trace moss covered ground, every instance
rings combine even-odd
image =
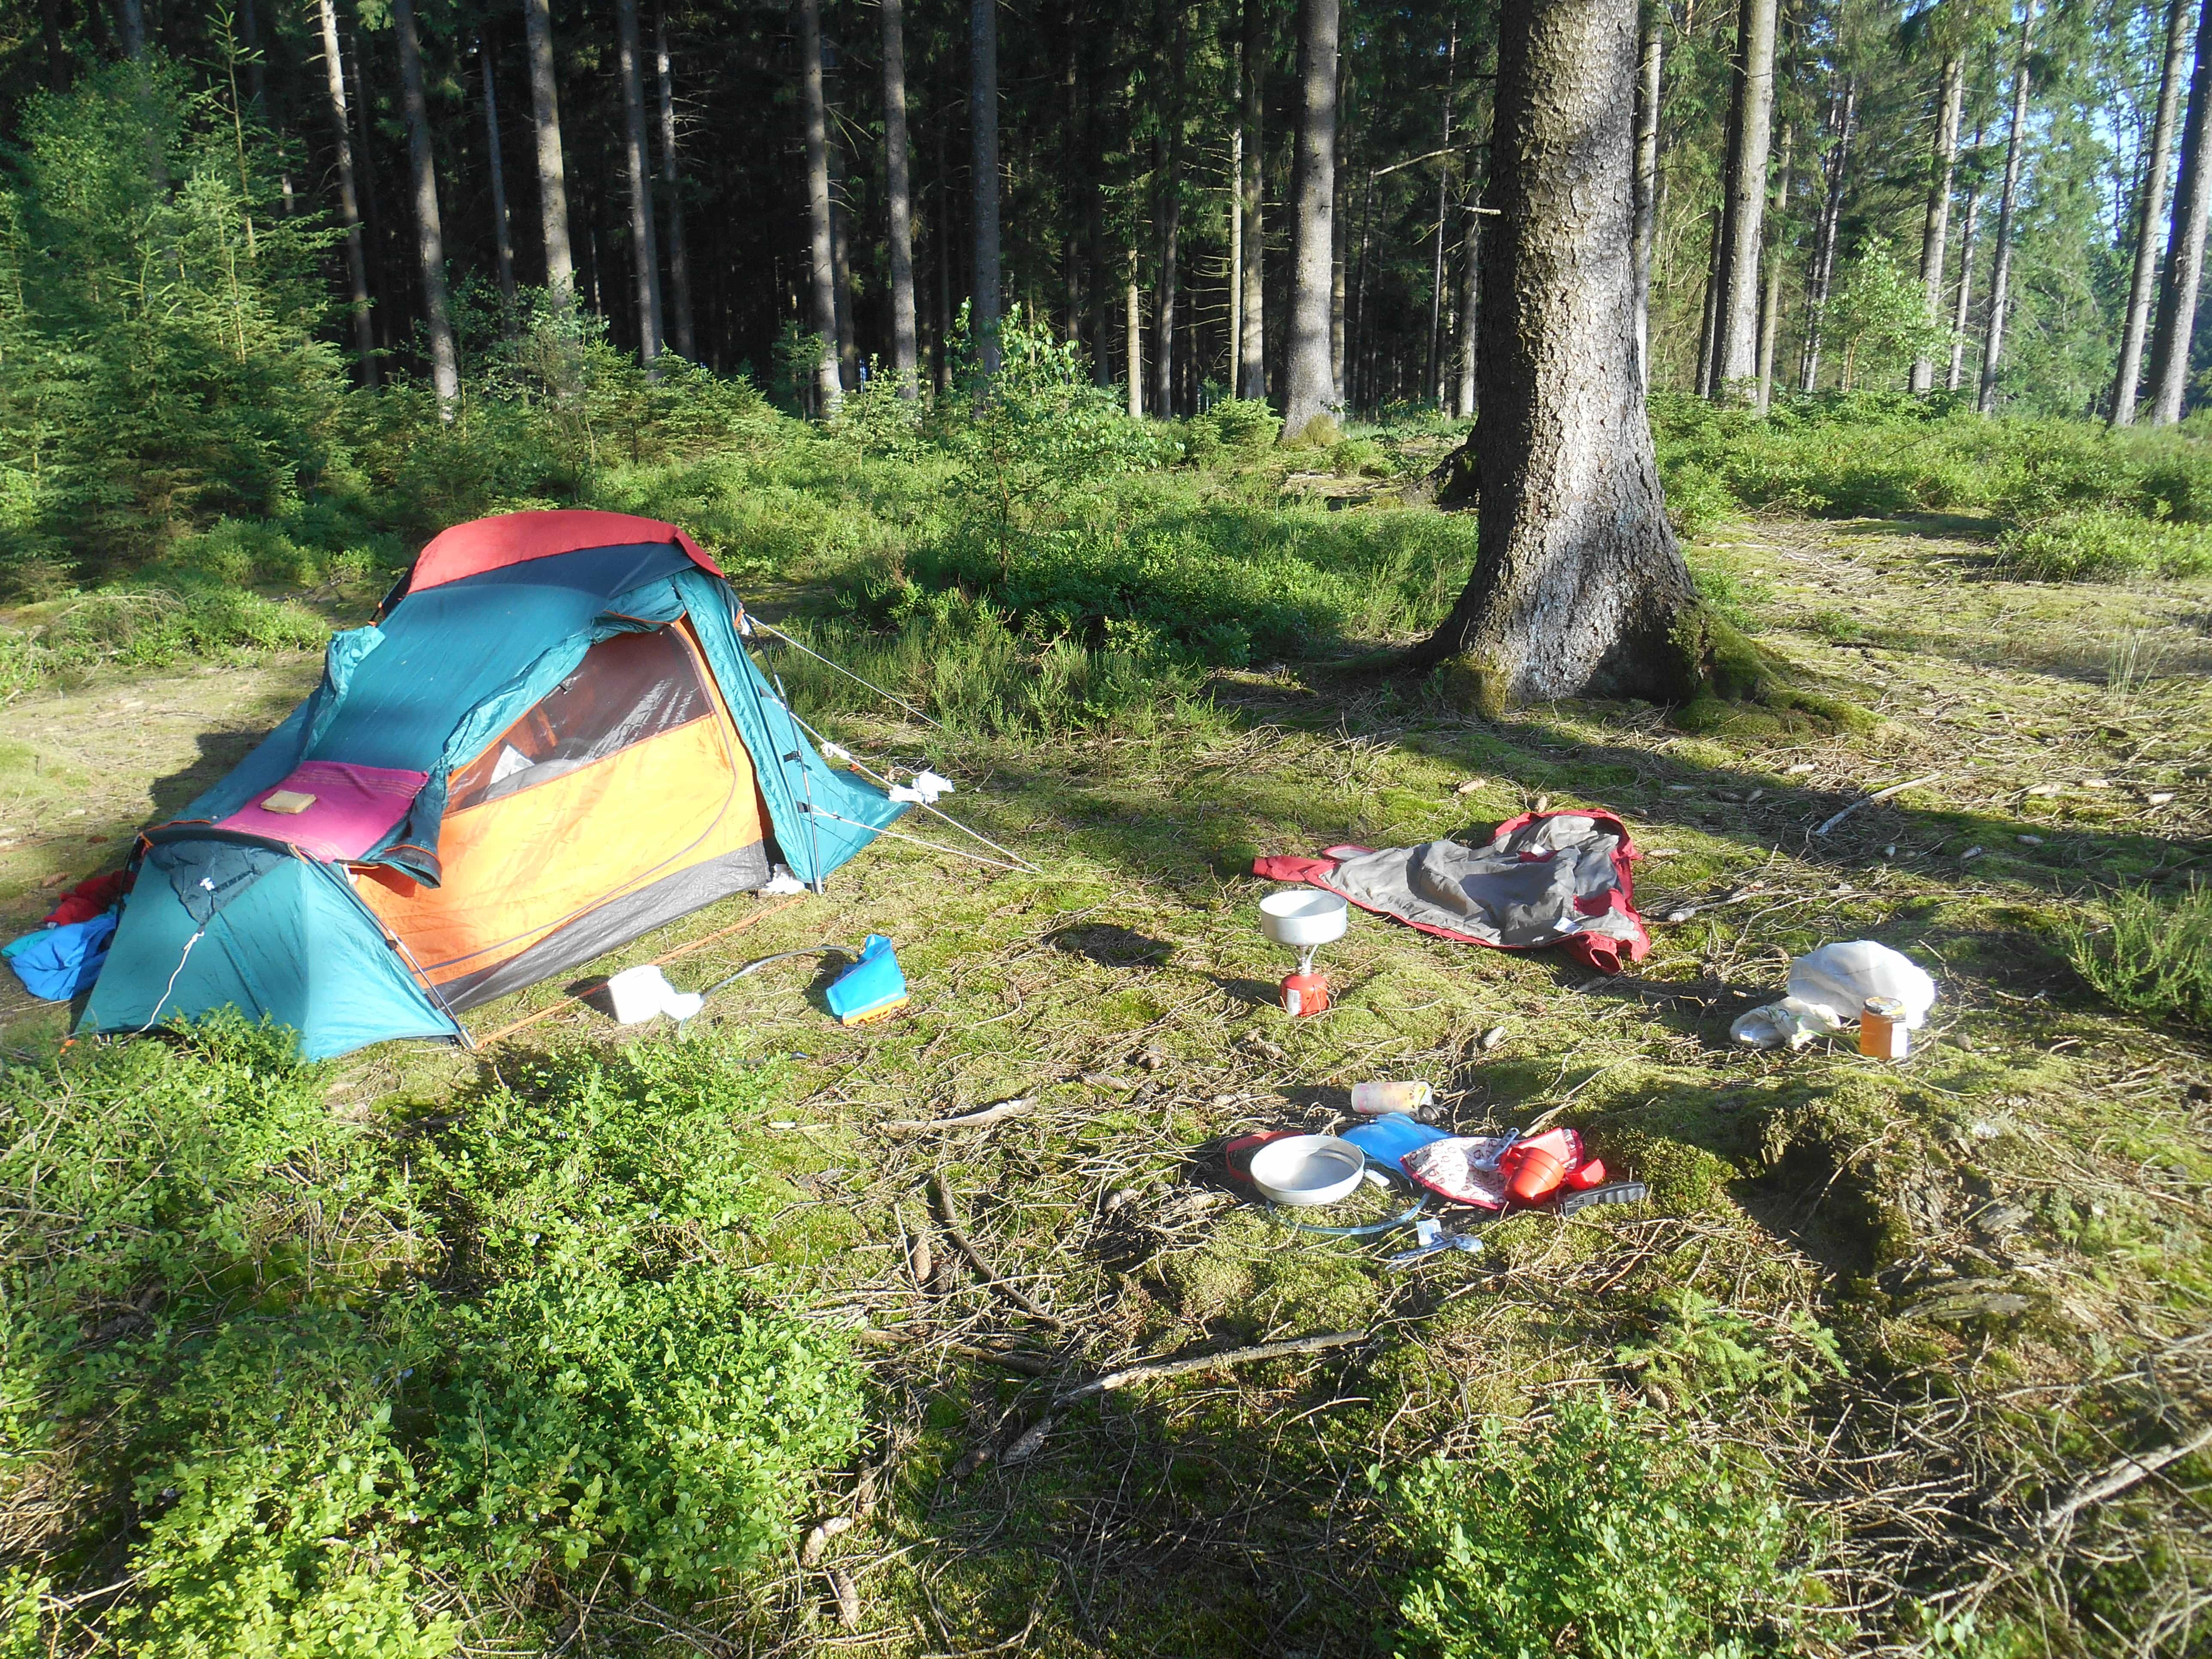
[[[1017,874],[885,841],[801,902],[732,900],[471,1018],[479,1034],[544,1015],[474,1054],[393,1044],[314,1069],[307,1084],[336,1117],[378,1136],[476,1111],[542,1056],[646,1048],[659,1087],[750,1068],[758,1085],[726,1095],[769,1204],[726,1270],[769,1273],[781,1306],[848,1335],[866,1422],[851,1457],[799,1481],[768,1564],[683,1594],[633,1579],[618,1547],[521,1569],[501,1596],[426,1576],[409,1591],[477,1651],[1364,1655],[1431,1650],[1396,1612],[1418,1563],[1390,1479],[1437,1455],[1475,1465],[1543,1439],[1565,1401],[1603,1397],[1705,1469],[1763,1482],[1778,1495],[1790,1561],[1738,1651],[2178,1654],[2199,1650],[2212,1581],[2202,1427],[2212,1420],[2212,1052],[2202,1027],[2112,1006],[2074,968],[2115,886],[2182,895],[2212,850],[2212,590],[2201,579],[2081,587],[2014,580],[1984,520],[1735,518],[1711,526],[1691,553],[1707,599],[1807,692],[1801,707],[1558,705],[1474,720],[1425,686],[1330,666],[1352,648],[1404,637],[1428,599],[1321,634],[1304,655],[1262,631],[1243,665],[1179,667],[1170,695],[934,729],[823,691],[817,716],[864,757],[934,766],[959,781],[952,809],[1042,868]],[[1557,958],[1453,945],[1363,915],[1325,958],[1336,1000],[1322,1018],[1291,1022],[1273,1003],[1287,960],[1258,933],[1254,854],[1473,835],[1522,809],[1588,805],[1630,823],[1652,955],[1615,980]],[[1224,1139],[1255,1129],[1340,1126],[1355,1081],[1426,1078],[1456,1129],[1569,1122],[1650,1202],[1491,1225],[1480,1251],[1388,1270],[1382,1246],[1299,1236],[1226,1191],[1212,1174]],[[0,906],[27,923],[52,877],[88,870],[152,811],[172,809],[313,681],[310,659],[269,656],[32,693],[0,712]],[[1734,1015],[1777,994],[1790,954],[1858,937],[1906,950],[1940,981],[1942,999],[1905,1065],[1863,1060],[1843,1042],[1761,1055],[1729,1042]],[[928,617],[852,603],[854,561],[898,562],[916,504],[850,506],[860,482],[816,480],[770,546],[707,514],[780,616],[884,654]],[[707,986],[755,956],[892,934],[915,994],[898,1018],[848,1030],[827,1020],[814,968],[786,963],[730,987],[690,1029],[618,1030],[575,994],[593,976],[708,939],[668,967],[679,987]],[[1265,499],[1248,476],[1184,506],[1385,547],[1414,584],[1431,510],[1275,469]],[[1129,1387],[1048,1412],[1054,1389],[1133,1360],[1341,1330],[1352,1346]],[[6,1039],[17,1067],[47,1063],[59,1021],[17,1003]],[[1018,1097],[1034,1107],[982,1129],[898,1129]],[[95,1642],[97,1604],[46,1620],[65,1646]],[[684,483],[633,492],[679,519]],[[38,1498],[19,1461],[10,1502]]]

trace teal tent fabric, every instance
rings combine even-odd
[[[250,1021],[266,1018],[298,1031],[304,1057],[324,1060],[373,1042],[402,1037],[460,1038],[460,1030],[419,985],[341,871],[298,856],[280,854],[198,921],[172,882],[149,866],[125,902],[117,936],[80,1024],[80,1030],[122,1034],[234,1008]]]
[[[743,644],[736,626],[736,612],[726,585],[695,568],[677,575],[674,584],[685,598],[689,614],[750,752],[781,854],[796,876],[812,884],[848,861],[907,810],[877,787],[824,762],[789,714]]]

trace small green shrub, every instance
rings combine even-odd
[[[1381,1486],[1409,1565],[1401,1598],[1398,1653],[1448,1659],[1546,1659],[1565,1651],[1601,1659],[1721,1659],[1794,1652],[1804,1570],[1795,1563],[1804,1532],[1764,1474],[1716,1464],[1642,1411],[1622,1414],[1601,1400],[1565,1399],[1551,1420],[1512,1438],[1495,1418],[1484,1422],[1477,1455],[1460,1462],[1433,1459]]]
[[[2193,880],[2185,893],[2163,897],[2146,889],[2121,889],[2105,900],[2100,925],[2073,924],[2066,930],[2065,941],[2069,957],[2084,980],[2119,1006],[2148,1016],[2171,1018],[2201,1027],[2212,1028],[2212,888]]]
[[[1663,493],[1667,513],[1678,535],[1686,539],[1700,539],[1740,510],[1737,500],[1719,476],[1702,463],[1687,460],[1669,470],[1664,480]]]
[[[812,1470],[849,1457],[860,1430],[859,1382],[837,1333],[779,1300],[774,1278],[745,1267],[769,1205],[744,1141],[772,1082],[706,1044],[507,1062],[499,1082],[421,1134],[336,1118],[284,1033],[218,1020],[177,1044],[131,1042],[0,1079],[0,1486],[67,1471],[51,1560],[113,1557],[131,1589],[76,1614],[47,1606],[39,1634],[73,1650],[92,1620],[107,1644],[152,1659],[271,1653],[428,1659],[455,1644],[454,1587],[512,1606],[531,1579],[578,1571],[681,1595],[725,1589],[787,1535]]]
[[[1835,1336],[1801,1308],[1775,1325],[1762,1326],[1686,1286],[1678,1291],[1649,1338],[1616,1348],[1616,1362],[1647,1385],[1657,1384],[1677,1406],[1757,1406],[1786,1411],[1806,1397],[1824,1374],[1844,1375],[1844,1369]]]
[[[2103,506],[2064,509],[2008,531],[1999,544],[2000,556],[2008,572],[2029,580],[2056,581],[2113,580],[2149,575],[2176,578],[2212,572],[2212,526],[2149,519]]]

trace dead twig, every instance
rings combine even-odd
[[[1367,1339],[1364,1331],[1341,1331],[1261,1344],[1205,1355],[1146,1362],[1100,1374],[1054,1395],[1049,1409],[1056,1411],[1083,1400],[1136,1382],[1209,1370],[1232,1367],[1274,1358],[1321,1352],[1356,1345]]]
[[[902,1120],[888,1121],[881,1126],[884,1130],[912,1133],[982,1127],[1023,1115],[1034,1109],[1037,1103],[1035,1097],[1026,1097],[1005,1100],[973,1112],[933,1121]]]
[[[1863,806],[1887,799],[1906,790],[1938,781],[1941,773],[1927,775],[1893,785],[1849,804],[1817,827],[1813,833],[1816,837],[1825,837],[1846,818]]]
[[[1064,1321],[1053,1315],[998,1273],[965,1233],[944,1174],[939,1170],[932,1180],[947,1237],[968,1259],[985,1281],[1021,1310],[1057,1329],[1067,1328]]]
[[[2080,1484],[2063,1501],[2051,1508],[2038,1522],[2038,1530],[2047,1535],[2056,1533],[2082,1509],[2110,1500],[2167,1465],[2212,1445],[2212,1425],[2209,1425],[2183,1442],[2168,1445],[2137,1456],[2124,1456],[2108,1466],[2097,1475]]]

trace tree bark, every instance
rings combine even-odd
[[[1153,405],[1163,417],[1170,417],[1178,412],[1175,380],[1175,331],[1178,313],[1183,108],[1188,12],[1179,0],[1164,0],[1161,21],[1169,64],[1166,106],[1155,137],[1156,219],[1158,238],[1154,324]]]
[[[1711,396],[1717,380],[1721,310],[1724,283],[1723,268],[1727,210],[1725,200],[1713,210],[1701,321],[1701,328],[1695,388],[1699,398]]]
[[[1924,218],[1921,270],[1928,322],[1932,325],[1939,322],[1942,310],[1945,252],[1963,102],[1964,63],[1955,52],[1943,59],[1940,81],[1938,118],[1930,160],[1929,194]],[[1923,354],[1915,359],[1908,384],[1914,393],[1924,393],[1932,388],[1934,366],[1931,359]]]
[[[1464,225],[1462,262],[1462,289],[1460,319],[1460,356],[1455,412],[1458,418],[1469,419],[1477,413],[1479,390],[1478,378],[1480,283],[1483,220],[1472,211],[1472,204],[1462,215]],[[1639,380],[1644,372],[1639,361]]]
[[[912,243],[912,222],[902,0],[880,0],[885,117],[886,191],[888,203],[893,334],[893,368],[899,396],[910,400],[918,396],[918,349]]]
[[[971,331],[980,370],[987,380],[996,376],[1000,365],[1001,265],[996,0],[972,0],[970,15],[971,101],[971,167],[975,207],[975,295],[971,315]]]
[[[1996,387],[2008,301],[2009,275],[2019,181],[2022,165],[2030,76],[2029,56],[2035,0],[2030,0],[2021,22],[2018,58],[2014,79],[2012,112],[1994,255],[1986,340],[1981,370],[1978,409],[1985,416],[1996,412]],[[2212,0],[2206,0],[2206,18],[2212,21]]]
[[[1724,176],[1725,212],[1720,294],[1716,307],[1716,359],[1712,394],[1717,397],[1740,397],[1756,377],[1759,264],[1768,185],[1777,28],[1778,0],[1739,0],[1739,33],[1734,68],[1728,158]]]
[[[1451,174],[1452,100],[1456,68],[1456,27],[1454,23],[1448,36],[1446,79],[1441,119],[1439,173],[1436,203],[1437,222],[1432,254],[1431,301],[1425,387],[1440,412],[1446,408],[1443,339],[1446,230],[1449,216],[1449,186]]]
[[[2140,190],[2130,289],[2115,380],[2110,424],[2121,427],[2133,424],[2139,390],[2143,350],[2157,280],[2159,227],[2165,219],[2166,184],[2189,46],[2187,0],[2169,0],[2164,59],[2149,156]]]
[[[441,419],[450,421],[457,412],[459,396],[457,356],[450,318],[442,231],[413,0],[392,0],[401,74],[403,103],[407,124],[419,263],[433,384]]]
[[[1243,0],[1242,106],[1243,166],[1239,188],[1242,194],[1245,251],[1242,269],[1242,324],[1236,372],[1238,397],[1254,400],[1265,399],[1264,276],[1265,247],[1262,197],[1264,166],[1263,125],[1267,40],[1266,0]]]
[[[1946,390],[1956,393],[1963,381],[1963,366],[1972,297],[1973,261],[1979,217],[1980,194],[1978,178],[1969,183],[1961,226],[1960,264],[1954,301]],[[1981,147],[1982,134],[1978,125],[1973,146],[1978,152]]]
[[[511,334],[515,325],[517,295],[494,70],[494,57],[486,32],[480,27],[477,40],[484,94],[488,163],[498,273],[506,331]]]
[[[565,319],[574,307],[575,289],[555,63],[551,37],[549,0],[523,0],[532,81],[533,125],[548,297],[556,316]]]
[[[242,51],[249,100],[257,118],[265,127],[269,121],[266,90],[266,60],[260,44],[257,10],[252,0],[240,0],[237,10],[239,40]],[[41,11],[55,92],[65,90],[66,73],[58,26],[56,0],[42,0]]]
[[[1708,650],[1691,580],[1665,515],[1636,354],[1631,159],[1638,37],[1635,0],[1504,0],[1501,7],[1489,204],[1501,210],[1486,231],[1481,325],[1482,407],[1476,429],[1461,452],[1463,474],[1478,479],[1480,536],[1477,564],[1466,592],[1420,655],[1449,659],[1479,708],[1587,694],[1678,702],[1696,692]]]
[[[377,386],[380,377],[376,355],[361,216],[356,185],[350,126],[334,0],[319,0],[319,9],[325,67],[325,85],[335,141],[341,224],[343,228],[349,290],[349,307],[358,365],[364,386]]]
[[[833,140],[828,149],[830,191],[833,289],[841,382],[847,392],[856,390],[860,386],[859,349],[853,307],[854,283],[850,259],[851,228],[842,147]]]
[[[1808,277],[1806,332],[1801,357],[1800,391],[1808,394],[1815,389],[1820,364],[1826,306],[1831,292],[1851,144],[1856,131],[1859,90],[1856,78],[1848,76],[1830,109],[1836,137],[1825,163],[1826,187]]]
[[[126,58],[135,62],[145,58],[147,42],[142,0],[119,0],[120,29],[123,52]],[[92,0],[92,3],[100,3],[100,0]]]
[[[1638,72],[1634,185],[1634,251],[1638,374],[1649,389],[1650,288],[1657,222],[1656,210],[1662,73],[1664,6],[1657,0],[1647,0],[1641,15]]]
[[[616,0],[617,64],[624,113],[624,160],[627,177],[640,357],[651,375],[662,345],[661,294],[642,82],[641,52],[635,0]]]
[[[2152,369],[2152,424],[2171,424],[2181,417],[2189,374],[2192,328],[2203,264],[2208,219],[2212,211],[2212,0],[2205,0],[2196,33],[2196,53],[2166,255],[2165,279],[2160,293]]]
[[[1237,396],[1243,328],[1244,259],[1243,178],[1243,129],[1240,118],[1231,129],[1230,191],[1230,250],[1227,285],[1230,315],[1226,376],[1232,397]],[[1237,77],[1241,87],[1241,64]]]
[[[1771,410],[1781,297],[1783,216],[1787,212],[1793,183],[1795,127],[1785,125],[1782,140],[1779,178],[1773,207],[1767,222],[1764,285],[1760,304],[1757,376],[1756,410],[1762,417]]]
[[[1127,412],[1131,419],[1142,419],[1144,413],[1141,301],[1139,287],[1133,274],[1127,283],[1125,295]]]
[[[1331,346],[1339,0],[1300,0],[1300,112],[1295,156],[1292,282],[1284,432],[1295,438],[1316,417],[1334,418],[1337,410]]]
[[[682,200],[672,70],[665,11],[657,11],[655,55],[662,173],[668,231],[667,261],[672,309],[671,321],[675,350],[687,361],[696,361],[696,337]]]
[[[356,164],[367,256],[371,264],[371,284],[377,292],[390,295],[393,290],[387,260],[387,245],[381,234],[382,219],[376,183],[371,141],[374,112],[366,91],[361,41],[357,32],[351,39],[351,54],[349,62],[352,82],[352,106],[361,116]],[[387,308],[379,306],[372,318],[384,349],[390,349],[392,331],[398,320]]]
[[[817,413],[824,419],[835,412],[842,401],[842,386],[840,374],[828,154],[826,106],[823,86],[818,0],[797,0],[805,113],[805,145],[810,231],[810,268],[813,323],[822,347],[816,370]]]

